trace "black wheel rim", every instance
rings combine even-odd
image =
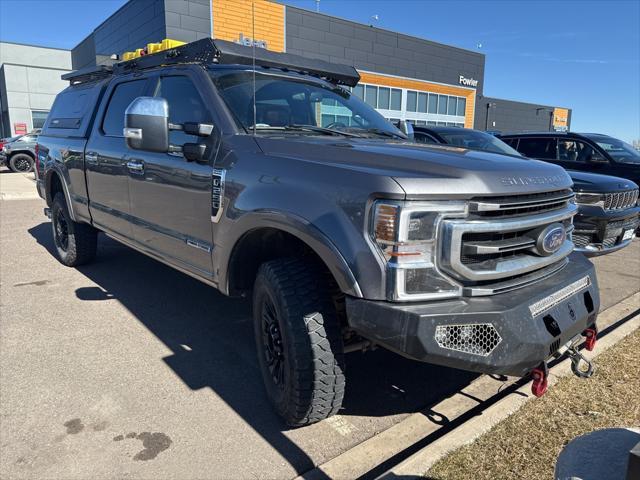
[[[59,248],[66,252],[68,248],[68,224],[66,218],[61,210],[57,210],[54,219],[53,225],[56,244]]]
[[[28,172],[31,168],[31,162],[27,159],[23,157],[20,157],[14,160],[13,164],[15,169],[20,172]]]
[[[277,311],[273,302],[269,297],[266,297],[262,305],[261,317],[262,323],[262,332],[263,350],[266,363],[274,383],[278,388],[283,389],[284,385],[285,357]]]

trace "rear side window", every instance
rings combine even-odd
[[[50,113],[46,117],[43,128],[43,134],[52,135],[56,135],[56,133],[67,136],[84,136],[90,121],[103,84],[89,84],[84,85],[69,87],[57,96]],[[37,112],[42,114],[47,112]]]
[[[123,136],[125,110],[134,99],[143,95],[147,79],[142,79],[123,83],[117,85],[114,90],[109,101],[102,125],[102,129],[105,135],[112,136]]]
[[[557,159],[556,148],[556,138],[521,138],[518,147],[518,151],[529,158],[555,160]]]

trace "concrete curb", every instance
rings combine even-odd
[[[301,475],[297,479],[313,480],[318,479],[352,479],[368,474],[385,462],[393,462],[393,457],[422,442],[431,435],[435,434],[446,425],[455,421],[475,407],[477,407],[516,381],[517,378],[498,378],[486,375],[482,375],[464,388],[438,403],[423,411],[412,414],[400,422],[332,459]],[[599,314],[598,324],[601,330],[630,314],[640,306],[640,291]],[[524,386],[525,396],[513,393],[497,403],[499,412],[511,414],[531,398],[529,386]],[[398,469],[420,474],[419,470],[413,470],[407,466],[412,459],[416,461],[416,468],[422,468],[418,459],[423,458],[422,452],[428,452],[423,456],[428,457],[436,453],[430,449],[439,439],[393,468],[391,472],[398,473]],[[457,443],[451,443],[438,458],[453,449],[476,438],[465,438],[463,434]],[[613,332],[599,342],[596,351],[602,351],[605,340],[615,336]],[[443,439],[462,429],[466,430],[468,421],[440,439]],[[496,418],[493,423],[489,423],[485,431],[501,419]],[[486,419],[485,410],[480,418]],[[554,377],[550,377],[550,383],[555,382]],[[422,472],[426,471],[430,467],[425,467]]]
[[[464,445],[471,443],[499,423],[520,409],[525,403],[534,398],[530,393],[531,381],[513,393],[484,410],[481,416],[472,418],[459,427],[440,438],[379,477],[380,479],[403,478],[422,478],[435,463],[449,453]],[[611,332],[599,341],[596,350],[593,352],[581,351],[584,356],[591,359],[596,357],[640,327],[640,314],[636,314],[633,318]],[[616,320],[624,317],[635,310],[640,306],[640,293],[636,293],[601,313],[604,323],[612,318]],[[550,370],[549,385],[551,387],[558,382],[560,378],[571,375],[571,363],[569,359],[565,359]]]

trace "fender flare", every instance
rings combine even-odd
[[[325,264],[335,279],[341,291],[348,295],[359,298],[364,298],[361,289],[348,263],[335,244],[323,233],[309,221],[294,214],[275,211],[255,211],[257,212],[246,213],[235,222],[232,229],[227,236],[228,240],[224,246],[220,246],[220,261],[219,286],[223,288],[225,293],[229,293],[229,275],[231,262],[236,246],[249,232],[262,228],[271,228],[285,232],[295,237],[307,245]]]
[[[72,220],[76,222],[77,220],[70,194],[66,177],[61,169],[54,164],[48,168],[45,175],[45,179],[44,183],[45,187],[45,199],[48,206],[52,206],[53,199],[51,195],[51,183],[54,175],[58,177],[62,186],[64,196],[66,201],[69,214]]]

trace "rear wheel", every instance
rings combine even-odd
[[[19,153],[12,156],[9,161],[9,168],[14,172],[26,173],[32,171],[34,164],[34,160],[29,154]]]
[[[331,294],[330,278],[320,267],[300,258],[271,260],[260,267],[255,283],[253,300],[255,336],[260,367],[268,396],[275,409],[289,426],[300,426],[314,423],[335,414],[341,406],[345,388],[343,344],[338,316]]]
[[[96,255],[97,245],[97,231],[92,226],[82,223],[75,222],[70,218],[64,195],[60,192],[55,195],[52,205],[51,212],[51,221],[54,244],[60,261],[67,266],[73,267],[88,263],[94,259]]]

